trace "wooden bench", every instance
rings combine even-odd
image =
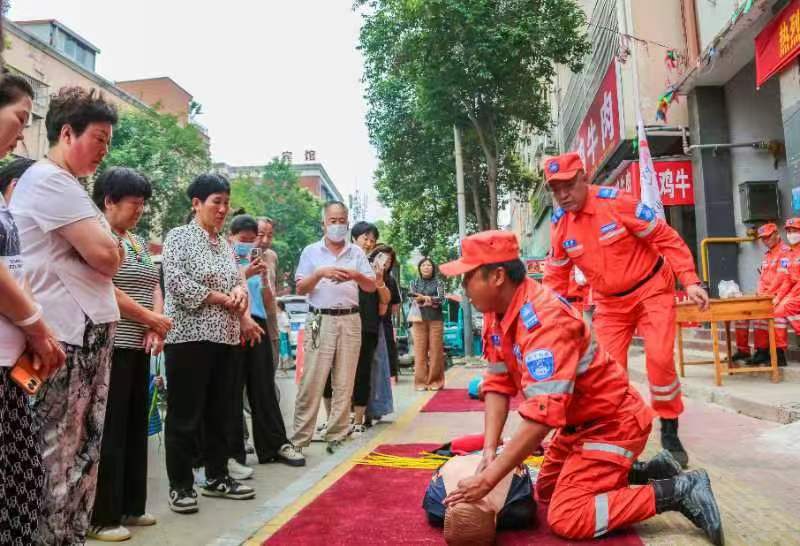
[[[771,382],[778,382],[782,379],[777,363],[774,317],[772,298],[767,296],[750,296],[726,299],[711,299],[708,311],[702,311],[692,302],[683,302],[676,305],[677,332],[680,376],[685,377],[685,365],[715,364],[715,385],[722,386],[722,373],[727,371],[727,375],[771,372]],[[771,359],[770,366],[755,366],[739,367],[732,364],[731,321],[755,319],[767,320]],[[686,361],[684,357],[682,329],[682,324],[688,322],[710,322],[714,360],[704,360]],[[727,358],[720,359],[720,344],[718,329],[718,322],[724,322],[725,326]]]

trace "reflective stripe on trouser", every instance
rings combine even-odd
[[[309,325],[314,316],[310,313],[306,325],[303,348],[304,352],[303,373],[296,397],[294,417],[294,432],[290,440],[296,447],[305,447],[311,442],[324,389],[330,375],[332,382],[332,403],[328,424],[326,441],[344,440],[348,434],[351,400],[361,343],[361,317],[357,314],[338,316],[322,315],[319,333],[315,344]]]
[[[633,415],[627,415],[618,422],[604,425],[600,431],[611,440],[583,437],[592,434],[592,430],[569,435],[558,433],[549,446],[536,483],[536,496],[540,502],[550,502],[548,513],[548,524],[556,535],[573,540],[593,538],[647,519],[655,515],[655,495],[652,486],[638,487],[627,487],[627,475],[634,460],[644,449],[650,429],[642,430]]]
[[[790,326],[796,333],[800,334],[800,298],[790,298],[781,302],[775,309],[776,347],[784,349],[788,347],[788,327]],[[768,343],[763,346],[768,349]]]
[[[599,302],[593,323],[599,344],[617,360],[627,368],[627,352],[635,329],[644,340],[648,381],[652,386],[665,387],[677,382],[674,354],[676,328],[675,321],[674,295],[667,290],[644,298],[631,309],[618,310],[614,308],[613,301],[606,300]],[[661,418],[672,419],[676,418],[684,411],[680,389],[666,393],[660,392],[651,399],[653,408]]]
[[[750,354],[749,333],[749,321],[745,320],[740,321],[735,321],[734,323],[736,343],[737,351],[747,354]]]

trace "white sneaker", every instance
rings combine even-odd
[[[139,516],[123,516],[122,521],[122,525],[127,526],[151,526],[156,524],[157,522],[156,518],[150,513],[145,513]]]
[[[207,480],[204,467],[200,467],[198,468],[193,468],[192,470],[194,477],[194,484],[200,487],[207,485]]]
[[[366,426],[362,424],[355,424],[351,426],[351,428],[350,435],[355,438],[362,436],[366,431]]]
[[[87,532],[88,537],[99,541],[114,542],[119,542],[127,540],[131,538],[131,532],[121,525],[116,527],[107,527],[95,526],[90,528]]]
[[[317,427],[313,436],[312,441],[324,441],[327,433],[327,421]]]
[[[240,464],[236,460],[232,458],[228,460],[228,472],[231,478],[238,481],[244,480],[252,478],[254,472],[253,468]]]
[[[279,461],[291,466],[305,466],[306,462],[305,458],[302,453],[302,450],[289,443],[285,444],[279,449],[277,457]]]

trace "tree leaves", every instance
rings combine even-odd
[[[181,126],[175,116],[154,112],[124,111],[115,129],[110,149],[98,172],[113,166],[122,166],[134,169],[148,177],[153,187],[153,195],[136,231],[146,237],[162,237],[170,229],[185,222],[191,205],[185,194],[186,188],[192,179],[210,168],[210,157],[207,142],[193,125]]]

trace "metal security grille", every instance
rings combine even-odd
[[[617,0],[597,0],[593,9],[588,30],[588,37],[592,45],[592,50],[584,61],[584,69],[578,74],[573,74],[568,83],[566,91],[562,99],[559,115],[562,150],[569,149],[592,102],[595,94],[605,74],[609,63],[616,54],[619,47],[617,11]]]

